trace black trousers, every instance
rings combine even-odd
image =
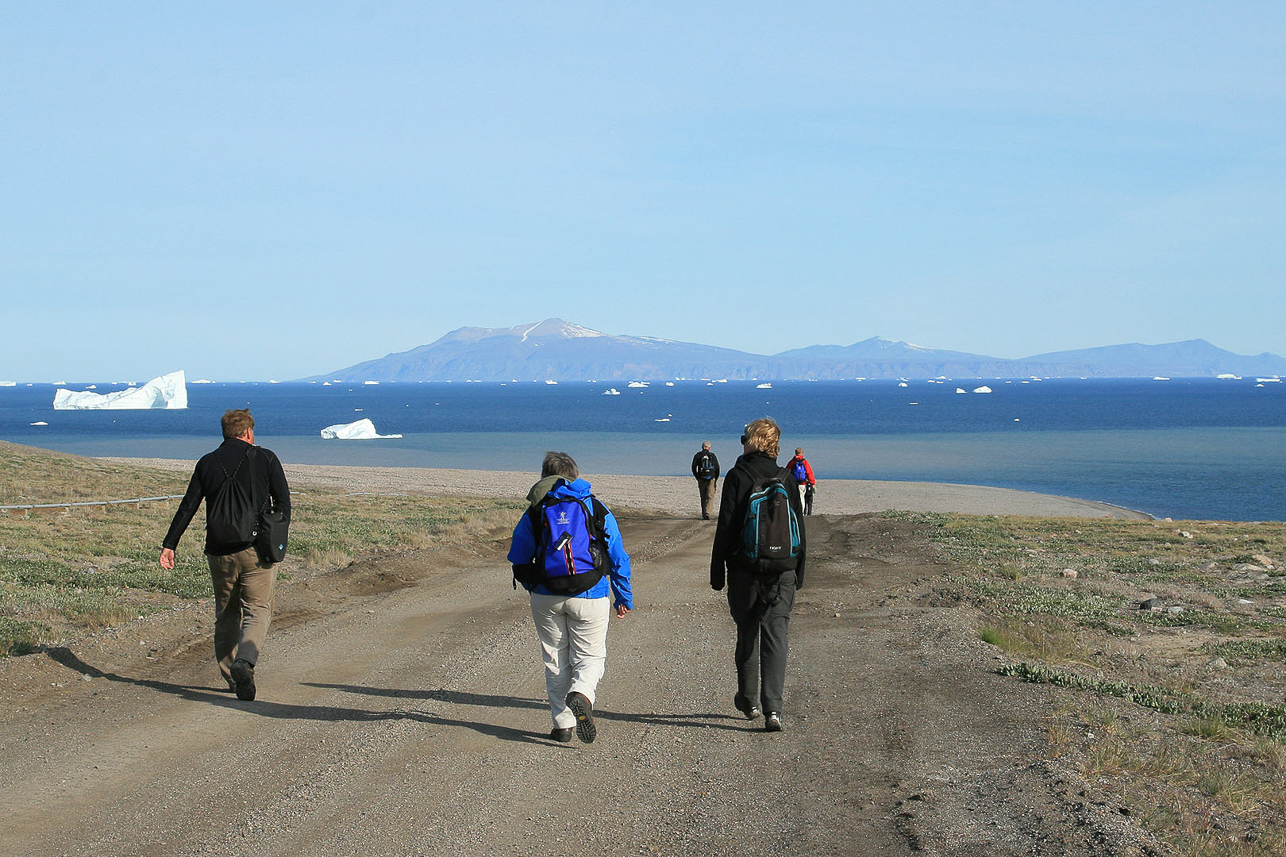
[[[763,712],[782,712],[788,648],[789,621],[795,598],[796,580],[794,571],[784,572],[777,577],[767,579],[730,569],[728,579],[728,600],[731,615],[738,629],[734,656],[738,679],[738,703],[749,707],[757,698]]]

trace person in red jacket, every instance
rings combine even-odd
[[[805,515],[811,515],[812,505],[816,482],[813,471],[808,461],[803,457],[803,448],[796,448],[794,457],[788,462],[787,467],[795,477],[800,489],[801,499]]]

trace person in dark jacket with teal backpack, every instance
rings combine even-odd
[[[785,675],[787,661],[789,620],[795,597],[804,580],[806,544],[798,484],[788,468],[778,467],[780,429],[772,419],[760,418],[747,425],[741,439],[744,453],[725,477],[710,566],[710,585],[716,592],[727,586],[730,612],[737,629],[734,656],[738,688],[733,701],[735,707],[751,720],[765,714],[765,731],[782,731]]]
[[[605,669],[607,631],[613,605],[616,617],[623,618],[633,609],[630,559],[624,548],[618,524],[610,511],[591,492],[591,484],[580,478],[576,462],[566,453],[548,452],[542,466],[542,477],[527,494],[529,506],[515,527],[508,558],[513,567],[515,585],[520,582],[530,594],[531,610],[541,649],[553,727],[549,737],[565,744],[575,735],[588,744],[596,738],[596,727],[592,713],[598,683]]]

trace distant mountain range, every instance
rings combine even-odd
[[[1201,339],[1153,346],[1134,344],[1049,353],[1015,360],[928,348],[876,337],[846,346],[820,345],[763,355],[705,345],[646,337],[608,335],[553,318],[534,324],[498,329],[463,327],[429,344],[302,380],[379,381],[643,381],[688,379],[831,380],[860,378],[1145,377],[1286,376],[1286,359],[1276,355],[1243,356],[1222,350]]]

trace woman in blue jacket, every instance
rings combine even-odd
[[[596,728],[592,713],[598,683],[604,673],[608,624],[613,606],[619,619],[633,610],[630,559],[624,548],[619,528],[613,514],[592,495],[590,483],[580,478],[576,462],[566,453],[548,452],[542,466],[542,477],[527,495],[529,507],[515,527],[508,556],[517,578],[530,594],[532,614],[540,644],[553,726],[549,737],[566,744],[574,734],[587,744],[596,738]],[[591,565],[602,576],[585,590],[569,594],[564,579],[546,577],[546,554],[563,549],[570,560],[578,545],[601,537],[603,543],[593,549],[607,560],[579,560],[582,573]],[[542,543],[545,509],[554,509],[551,518],[566,518],[569,511],[573,520],[597,519],[589,523],[588,533],[574,533],[555,540],[554,547]]]

